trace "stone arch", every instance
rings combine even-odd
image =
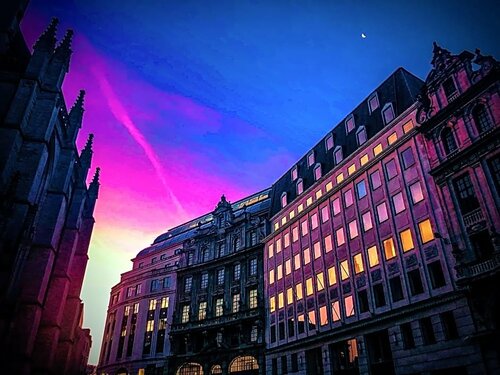
[[[233,359],[229,366],[229,374],[251,374],[258,373],[259,367],[257,359],[255,357],[247,355],[239,356]]]
[[[203,375],[203,368],[199,363],[193,362],[189,362],[185,363],[180,366],[179,367],[176,372],[176,375]]]

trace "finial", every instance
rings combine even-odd
[[[451,57],[451,53],[447,49],[440,47],[434,40],[433,45],[433,57],[431,63],[434,67],[435,68],[440,68],[445,66],[449,61]]]
[[[85,146],[81,153],[80,157],[81,161],[87,165],[87,169],[90,165],[90,163],[92,155],[92,147],[94,135],[91,133],[89,135]]]
[[[56,42],[56,38],[57,26],[59,22],[58,19],[54,17],[44,32],[40,36],[33,46],[34,49],[39,49],[37,48],[45,47],[48,49],[53,50]]]
[[[60,44],[56,47],[55,54],[58,56],[65,57],[69,57],[72,52],[71,47],[72,38],[74,33],[72,29],[68,29],[63,39]]]

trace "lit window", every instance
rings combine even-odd
[[[347,117],[345,121],[346,133],[350,133],[354,128],[355,127],[355,123],[353,115],[351,115]]]
[[[363,166],[367,163],[368,163],[369,159],[368,154],[363,155],[360,159],[360,163],[362,167]]]
[[[297,195],[303,194],[302,193],[304,189],[303,184],[303,180],[301,179],[299,179],[296,184],[296,189]]]
[[[336,164],[340,164],[343,159],[343,153],[342,148],[341,146],[337,146],[334,151],[334,159]]]
[[[161,302],[160,308],[161,307],[163,309],[168,308],[169,304],[169,297],[162,297]]]
[[[392,160],[391,160],[385,164],[385,168],[387,177],[387,180],[391,180],[392,178],[396,177],[398,173],[397,170],[396,164],[393,158]]]
[[[319,272],[316,277],[317,292],[318,291],[320,291],[324,289],[324,276],[323,272]]]
[[[382,115],[384,122],[384,124],[387,124],[391,122],[395,117],[395,116],[392,104],[391,103],[387,103],[383,108],[382,111]]]
[[[356,168],[355,164],[353,164],[349,166],[348,169],[348,175],[352,175],[356,170]]]
[[[315,214],[312,214],[310,218],[311,224],[311,229],[313,230],[317,228],[318,226],[318,216],[315,212]]]
[[[327,253],[333,250],[332,239],[331,235],[327,235],[324,239],[324,245],[326,254]]]
[[[301,213],[302,212],[304,208],[303,204],[299,204],[297,208],[298,213]]]
[[[341,208],[340,205],[340,198],[335,198],[332,203],[333,213],[334,216],[340,213]]]
[[[198,312],[198,320],[204,320],[206,317],[207,302],[205,301],[199,303]]]
[[[149,310],[155,310],[156,308],[157,300],[155,299],[151,299],[149,302]]]
[[[359,146],[363,145],[366,141],[367,140],[367,136],[365,127],[362,127],[356,132],[357,142]]]
[[[296,283],[296,297],[298,300],[303,298],[303,290],[302,283],[298,283],[297,285]]]
[[[273,296],[271,297],[270,298],[270,312],[274,312],[276,308],[275,297]]]
[[[370,174],[370,179],[372,190],[376,190],[377,188],[381,186],[381,178],[379,170],[377,170]]]
[[[313,282],[312,278],[308,278],[307,280],[306,278],[306,295],[309,296],[313,294],[314,293],[313,286]]]
[[[401,232],[400,231],[400,235],[402,246],[403,253],[404,252],[408,251],[414,248],[414,246],[411,231],[412,230],[408,229]]]
[[[258,293],[257,289],[251,289],[249,295],[249,308],[254,309],[252,308],[257,308],[258,304]]]
[[[369,230],[372,229],[373,225],[372,222],[371,215],[370,211],[367,212],[362,215],[363,228],[365,232]]]
[[[405,204],[404,202],[403,195],[400,191],[400,193],[398,193],[392,197],[393,205],[396,214],[397,214],[405,210]]]
[[[390,135],[389,136],[387,140],[388,144],[390,145],[397,141],[398,138],[396,132],[394,132]]]
[[[427,219],[423,221],[418,223],[420,233],[420,237],[423,244],[424,244],[434,239],[434,235],[433,233],[431,224],[429,219]]]
[[[352,296],[347,296],[344,300],[346,317],[350,317],[350,316],[354,315],[355,311],[354,306],[353,296],[351,295]]]
[[[316,181],[320,179],[322,175],[321,166],[318,162],[314,168],[314,177]]]
[[[269,284],[273,284],[275,280],[275,270],[273,269],[272,268],[269,272]]]
[[[344,180],[344,176],[343,173],[340,173],[340,174],[336,176],[336,180],[337,184],[339,184]]]
[[[311,259],[310,256],[310,250],[311,249],[307,248],[306,249],[305,248],[303,252],[304,260],[304,265],[305,265],[309,264]]]
[[[344,199],[345,207],[348,207],[352,205],[353,203],[353,197],[352,190],[350,189],[345,192],[344,193]]]
[[[313,245],[314,259],[319,259],[317,258],[321,257],[321,248],[319,240],[317,243],[316,241]]]
[[[367,249],[369,264],[370,267],[373,267],[379,264],[379,260],[378,255],[377,248],[376,246],[372,246]]]
[[[184,292],[187,293],[191,291],[192,283],[192,278],[193,277],[189,276],[187,278],[186,276],[184,287]]]
[[[360,199],[366,196],[367,194],[366,185],[364,180],[362,180],[356,184],[356,188],[358,199]]]
[[[312,310],[308,312],[308,318],[309,326],[309,330],[315,330],[316,328],[316,314],[315,310]]]
[[[301,223],[301,226],[302,236],[306,236],[308,233],[308,224],[307,220]]]
[[[284,215],[281,219],[281,224],[282,226],[286,224],[287,220],[287,217],[285,216]]]
[[[279,229],[279,222],[275,222],[274,225],[274,229],[275,231]],[[221,253],[219,253],[219,256],[221,256]]]
[[[337,280],[335,271],[335,267],[333,266],[328,269],[328,274],[329,286],[332,286],[336,284]]]
[[[423,194],[420,183],[419,182],[413,183],[415,184],[410,185],[410,193],[411,193],[413,205],[423,200],[424,199]]]
[[[240,294],[238,293],[233,295],[232,306],[232,312],[234,313],[239,312],[240,308]]]
[[[293,288],[288,288],[287,291],[287,305],[289,305],[293,304]]]
[[[275,243],[276,249],[276,253],[280,253],[282,249],[281,244],[281,238],[278,238],[276,241],[276,245]]]
[[[281,279],[283,276],[283,271],[282,266],[281,264],[277,266],[277,280],[281,280]]]
[[[349,238],[352,239],[356,238],[358,235],[357,222],[355,219],[348,224],[349,228]]]
[[[289,259],[285,261],[285,274],[287,275],[291,274],[291,259]]]
[[[376,145],[373,150],[373,153],[375,157],[380,154],[383,150],[382,144],[380,143]]]
[[[320,199],[322,196],[322,190],[320,189],[317,191],[316,191],[315,195],[316,199]]]
[[[334,144],[334,140],[332,135],[330,133],[325,140],[326,149],[327,151],[333,148]]]
[[[377,205],[377,211],[378,219],[379,223],[386,222],[384,221],[388,220],[388,216],[386,204],[385,202],[381,203],[382,204]]]
[[[217,298],[216,301],[215,316],[218,317],[223,315],[223,308],[224,310],[223,302],[224,304],[223,298]]]
[[[308,164],[309,167],[313,165],[315,162],[315,158],[314,151],[312,151],[308,154],[307,158]]]
[[[332,191],[333,185],[331,181],[330,181],[326,184],[325,188],[328,193],[331,189]]]
[[[296,211],[292,210],[289,212],[289,216],[290,220],[294,218],[295,216],[295,212]]]
[[[185,323],[189,321],[189,317],[190,307],[189,305],[184,305],[182,309],[181,322],[181,323]]]
[[[394,258],[396,255],[396,250],[394,242],[392,238],[392,237],[383,241],[385,256],[386,260],[388,260]]]
[[[321,306],[319,310],[320,316],[320,325],[323,326],[327,324],[328,324],[328,317],[327,310],[326,306]]]
[[[287,193],[285,192],[283,192],[281,196],[281,204],[282,208],[286,206],[287,204]]]
[[[362,258],[362,256],[360,252],[359,254],[357,254],[353,257],[354,269],[355,273],[357,274],[363,272],[364,270]]]
[[[297,270],[301,267],[300,254],[296,254],[294,257],[294,269]]]
[[[374,93],[369,97],[368,102],[370,114],[374,111],[379,107],[379,103],[377,93]]]
[[[284,307],[284,296],[283,292],[279,292],[281,293],[278,293],[278,309],[280,309]]]
[[[404,124],[403,127],[403,131],[405,134],[409,132],[412,128],[413,130],[414,125],[412,121],[413,120],[410,120]]]
[[[348,262],[349,261],[345,260],[340,263],[340,266],[341,280],[345,280],[349,278],[349,273]]]
[[[340,310],[340,306],[339,301],[334,301],[336,302],[332,302],[331,307],[332,305],[332,319],[334,322],[339,320],[341,319]]]
[[[268,258],[272,258],[274,254],[274,245],[272,244],[271,243],[268,247]]]
[[[235,280],[239,280],[241,275],[241,267],[239,263],[238,263],[234,265],[233,274],[233,279]]]
[[[296,226],[292,228],[292,241],[295,242],[297,241],[299,237],[298,228],[297,226]]]
[[[298,167],[296,166],[294,166],[291,171],[291,177],[292,181],[296,180],[298,176]]]
[[[329,207],[327,206],[325,206],[321,208],[321,219],[322,223],[324,223],[329,220]]]
[[[289,246],[290,244],[290,235],[289,233],[285,233],[284,236],[284,246],[285,248]]]
[[[345,242],[344,232],[342,227],[336,230],[336,236],[337,246],[340,246],[344,244]]]
[[[312,197],[308,197],[306,201],[306,206],[310,206],[312,204],[313,200],[313,199]]]

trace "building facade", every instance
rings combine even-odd
[[[264,261],[266,313],[266,369],[269,374],[484,374],[498,372],[498,344],[492,341],[496,331],[494,314],[498,314],[498,297],[489,304],[485,300],[496,291],[482,291],[479,306],[489,305],[488,329],[480,327],[472,300],[477,299],[472,285],[481,288],[495,280],[498,263],[495,251],[498,220],[498,168],[498,134],[498,66],[491,58],[479,56],[475,60],[481,67],[471,68],[472,55],[467,52],[453,58],[446,50],[435,47],[432,70],[425,83],[401,68],[387,79],[293,167],[272,186],[271,232],[265,241]],[[470,209],[467,217],[460,214],[460,198],[450,196],[449,189],[463,171],[457,161],[475,169],[477,189],[487,181],[488,193],[473,203],[471,189],[456,185]],[[444,147],[452,148],[451,141],[443,145],[440,136],[445,126],[451,127],[457,144],[453,161],[442,152]],[[469,147],[478,151],[472,159],[462,157]],[[442,100],[443,90],[457,98],[456,102]],[[470,130],[472,122],[480,123],[484,132]],[[454,76],[455,92],[449,83],[443,84],[450,75]],[[463,253],[463,259],[457,263],[455,255]],[[490,279],[479,282],[480,275],[487,275]],[[483,237],[470,237],[486,231]],[[476,228],[473,234],[468,226]],[[473,144],[480,138],[483,143]]]
[[[264,190],[232,205],[223,196],[211,216],[211,220],[200,224],[194,235],[190,240],[184,242],[178,276],[176,311],[171,332],[172,354],[168,362],[168,373],[173,375],[230,374],[250,375],[255,374],[265,374],[264,351],[265,347],[264,334],[265,322],[263,291],[262,255],[263,249],[262,241],[266,232],[266,222],[270,203],[269,190]]]
[[[82,124],[84,92],[82,92],[68,112],[61,87],[70,63],[72,31],[68,31],[62,41],[56,45],[56,32],[57,20],[53,20],[30,52],[19,29],[19,23],[26,7],[25,2],[12,1],[2,6],[0,29],[0,316],[0,355],[4,371],[17,374],[78,374],[85,370],[91,343],[90,331],[82,329],[83,309],[80,293],[88,258],[87,253],[94,222],[93,213],[99,189],[99,170],[95,175],[91,183],[86,185],[92,156],[92,135],[82,151],[78,151],[75,142]]]

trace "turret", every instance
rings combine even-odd
[[[41,79],[46,70],[50,60],[52,57],[56,43],[56,35],[58,22],[59,22],[57,18],[53,18],[47,28],[35,43],[33,47],[33,52],[26,70],[26,75],[28,78]]]
[[[66,73],[68,72],[69,68],[70,57],[72,52],[71,45],[73,34],[73,30],[68,30],[60,44],[56,48],[47,68],[46,72],[42,80],[44,85],[49,89],[60,90]]]
[[[70,143],[72,144],[75,142],[79,129],[81,128],[84,110],[84,102],[85,92],[84,90],[80,90],[79,94],[75,102],[71,108],[69,114],[69,124],[68,135]]]

